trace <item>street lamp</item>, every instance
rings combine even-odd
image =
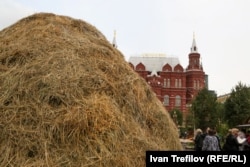
[[[195,114],[194,110],[192,114],[193,118],[193,130],[195,136],[195,128],[196,130],[195,122]],[[189,103],[185,105],[188,107],[188,111],[190,112],[192,105],[193,104]]]
[[[174,123],[175,121],[176,126],[178,126],[178,123],[176,111],[174,111],[173,117]]]

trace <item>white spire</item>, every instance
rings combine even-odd
[[[112,43],[113,47],[117,48],[116,37],[116,31],[114,29],[114,33],[113,42]]]
[[[191,53],[198,53],[198,49],[196,45],[195,37],[195,33],[193,33],[193,41],[191,49]]]

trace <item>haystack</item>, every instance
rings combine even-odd
[[[177,129],[169,115],[146,82],[130,68],[121,52],[112,46],[101,32],[91,25],[83,21],[64,16],[56,15],[52,13],[38,13],[22,19],[10,26],[0,31],[0,162],[0,166],[11,166],[34,167],[48,166],[53,167],[96,166],[100,167],[115,166],[139,167],[145,165],[145,150],[182,150],[178,137]]]

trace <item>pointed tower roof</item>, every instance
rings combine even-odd
[[[191,53],[198,53],[198,50],[195,39],[195,34],[193,34],[193,41],[191,49]]]
[[[116,31],[114,29],[114,33],[113,42],[112,43],[113,47],[117,48],[116,37]]]

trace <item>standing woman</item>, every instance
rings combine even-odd
[[[216,131],[212,129],[210,129],[209,128],[208,133],[204,139],[203,142],[202,151],[220,151],[219,144],[219,142],[216,136],[215,137]]]
[[[240,145],[237,140],[237,138],[239,130],[236,128],[231,129],[229,130],[229,134],[227,135],[226,140],[223,146],[223,151],[239,151],[239,147]]]
[[[202,130],[200,129],[198,129],[197,128],[194,142],[195,146],[195,151],[202,151],[203,138],[202,134]]]

